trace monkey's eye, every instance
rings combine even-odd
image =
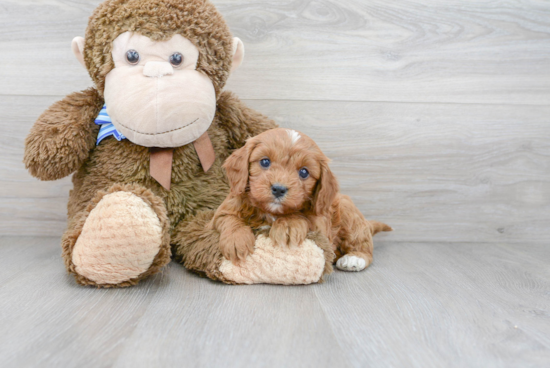
[[[180,53],[175,53],[171,55],[169,60],[172,65],[176,67],[181,65],[183,62],[184,58],[182,54]]]
[[[262,168],[266,168],[266,169],[270,167],[271,163],[271,161],[267,158],[263,158],[265,159],[260,160],[260,164]]]
[[[127,50],[126,57],[127,61],[131,64],[134,65],[138,63],[140,59],[140,57],[139,53],[135,50],[129,50],[128,52]]]
[[[299,170],[299,174],[300,178],[305,179],[307,179],[309,176],[310,175],[308,170],[306,168],[302,168]]]

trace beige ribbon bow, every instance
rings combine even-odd
[[[163,187],[167,190],[170,190],[174,148],[150,148],[150,175]],[[193,143],[205,174],[211,168],[215,160],[215,152],[207,131],[194,142]]]

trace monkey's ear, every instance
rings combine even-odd
[[[86,68],[85,62],[84,59],[84,49],[85,41],[83,37],[75,37],[72,41],[72,50],[75,56],[80,63]]]
[[[235,37],[233,39],[233,56],[231,72],[233,72],[242,64],[244,57],[245,52],[243,43],[239,38]]]

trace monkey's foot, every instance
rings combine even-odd
[[[120,189],[131,189],[130,191],[124,190],[113,191],[103,196],[90,211],[84,222],[72,252],[71,263],[71,270],[76,274],[78,283],[105,287],[129,286],[137,283],[140,279],[157,272],[170,260],[170,255],[167,220],[163,205],[152,193],[141,187],[126,188],[122,187]]]
[[[245,261],[237,265],[223,258],[219,271],[223,274],[224,281],[240,284],[254,284],[259,283],[282,284],[287,285],[316,283],[322,281],[322,275],[332,272],[332,259],[330,247],[323,249],[315,243],[322,242],[317,235],[308,237],[300,246],[275,246],[269,237],[259,234],[256,240],[254,253],[248,256]],[[327,261],[327,255],[330,260]]]

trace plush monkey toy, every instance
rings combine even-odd
[[[246,139],[277,126],[273,121],[243,105],[236,96],[222,90],[230,73],[241,64],[244,54],[242,41],[232,37],[224,20],[212,4],[205,0],[107,0],[97,8],[90,19],[85,38],[74,38],[72,48],[77,58],[87,69],[96,87],[69,95],[52,106],[39,117],[27,138],[24,161],[31,174],[42,180],[56,180],[74,173],[68,208],[68,228],[62,238],[62,254],[67,268],[79,284],[106,287],[130,286],[157,272],[170,261],[172,254],[188,268],[211,278],[230,283],[244,283],[249,281],[225,275],[221,266],[226,262],[215,245],[217,233],[204,233],[204,226],[228,193],[227,179],[221,165],[231,152],[244,144]],[[289,266],[288,271],[296,275],[291,283],[318,282],[322,274],[330,271],[331,254],[323,240],[312,234],[309,241],[318,244],[317,251],[288,258],[270,254],[258,260],[253,268],[269,267],[269,261]],[[258,282],[278,282],[280,275],[267,272]],[[196,245],[198,236],[210,236],[212,246]],[[307,265],[294,271],[297,261]],[[247,272],[246,266],[241,265],[240,274]]]

